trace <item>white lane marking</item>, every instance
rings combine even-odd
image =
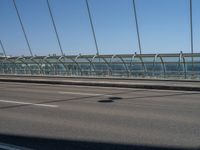
[[[113,95],[102,94],[88,93],[72,92],[69,92],[61,91],[58,93],[62,94],[66,94],[77,95],[81,95],[94,96],[107,96],[111,97]]]
[[[5,103],[19,104],[26,105],[30,105],[44,107],[50,107],[55,108],[59,106],[57,105],[53,105],[43,104],[31,103],[18,101],[4,100],[0,100],[0,102]]]
[[[59,105],[55,105],[43,104],[33,104],[35,103],[31,104],[35,106],[48,107],[57,108],[58,106]]]

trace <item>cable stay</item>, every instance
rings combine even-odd
[[[136,7],[135,0],[131,1],[133,2],[133,6],[134,14],[135,21],[137,36],[138,45],[140,53],[141,55],[142,53],[142,51],[140,38],[139,29],[137,16],[137,12]]]
[[[30,43],[28,39],[27,35],[25,31],[24,24],[23,26],[22,20],[19,13],[15,0],[13,0],[13,2],[17,15],[22,29],[26,42],[31,56],[33,56],[32,49],[31,51]]]
[[[0,39],[0,44],[5,57],[7,56],[5,50],[5,49],[1,40]]]
[[[95,44],[96,50],[96,54],[99,55],[99,50],[96,37],[95,31],[93,23],[90,9],[89,5],[88,0],[85,0],[87,8],[89,19],[92,31]]]
[[[193,16],[192,12],[193,12],[192,4],[192,0],[188,0],[190,1],[190,32],[191,46],[191,52],[193,55],[193,44],[194,46],[193,41]]]
[[[60,51],[63,57],[63,55],[64,55],[62,47],[58,33],[54,18],[52,12],[51,7],[49,1],[50,0],[46,0],[49,12],[53,26],[55,34],[56,34],[57,41],[59,46]]]
[[[193,55],[194,51],[193,48],[194,50],[193,46],[194,48],[193,44],[194,46],[193,35],[193,13],[192,0],[189,0],[189,5],[190,9],[189,7],[190,13],[190,44],[191,48],[192,60],[192,70],[194,70],[194,60]]]

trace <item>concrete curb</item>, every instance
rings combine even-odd
[[[68,81],[60,80],[62,81],[57,80],[41,79],[28,79],[10,78],[0,78],[0,82],[7,82],[24,83],[32,83],[45,84],[49,84],[66,85],[74,85],[89,86],[93,86],[108,87],[112,87],[129,88],[134,88],[151,89],[169,90],[192,91],[200,91],[200,87],[194,86],[188,86],[170,85],[162,85],[146,84],[128,83],[122,83],[108,82],[106,81],[102,82],[96,81],[98,82],[90,81],[92,82],[84,81]]]
[[[136,80],[149,81],[168,81],[189,82],[200,82],[200,80],[194,79],[179,79],[157,78],[149,78],[133,77],[135,78],[127,77],[106,77],[90,76],[61,76],[57,75],[59,76],[51,75],[42,75],[44,76],[38,75],[15,75],[7,74],[9,75],[1,74],[0,73],[0,77],[13,77],[11,78],[16,77],[30,77],[34,78],[45,77],[55,79],[53,78],[68,79],[75,79],[73,78],[82,79],[96,79],[113,80],[125,80],[123,81],[130,80],[134,80],[132,81]]]

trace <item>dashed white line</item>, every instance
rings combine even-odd
[[[50,107],[55,108],[59,106],[57,105],[53,105],[43,104],[31,103],[18,101],[4,100],[0,100],[0,102],[5,103],[19,104],[26,105],[30,105],[42,107]]]
[[[102,94],[88,93],[72,92],[69,92],[61,91],[58,93],[62,94],[66,94],[77,95],[81,95],[94,96],[107,96],[111,97],[113,95]]]

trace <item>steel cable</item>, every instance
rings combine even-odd
[[[53,15],[51,9],[50,5],[49,0],[46,0],[49,12],[52,22],[53,26],[57,39],[60,50],[62,55],[64,55],[62,47],[59,36],[57,30],[57,29]]]
[[[17,15],[22,29],[26,42],[31,56],[33,56],[32,49],[31,51],[30,43],[28,39],[27,35],[25,31],[24,24],[23,26],[22,20],[19,13],[15,0],[13,0],[13,2]]]
[[[190,14],[190,41],[191,39],[190,44],[191,48],[192,60],[192,72],[194,69],[194,64],[193,51],[194,53],[193,48],[194,43],[193,40],[193,16],[192,12],[193,12],[192,4],[192,0],[189,0]]]
[[[92,18],[89,5],[88,0],[85,0],[87,8],[89,18],[92,31],[94,40],[97,53],[98,56],[99,54],[99,50],[98,46],[95,32],[94,27],[92,20]]]
[[[135,20],[136,28],[137,35],[138,43],[140,54],[142,54],[141,42],[140,39],[139,28],[138,23],[137,14],[136,7],[135,0],[132,1],[133,3],[134,16]]]
[[[7,56],[5,50],[5,49],[1,40],[0,39],[0,44],[4,54],[4,56]]]

